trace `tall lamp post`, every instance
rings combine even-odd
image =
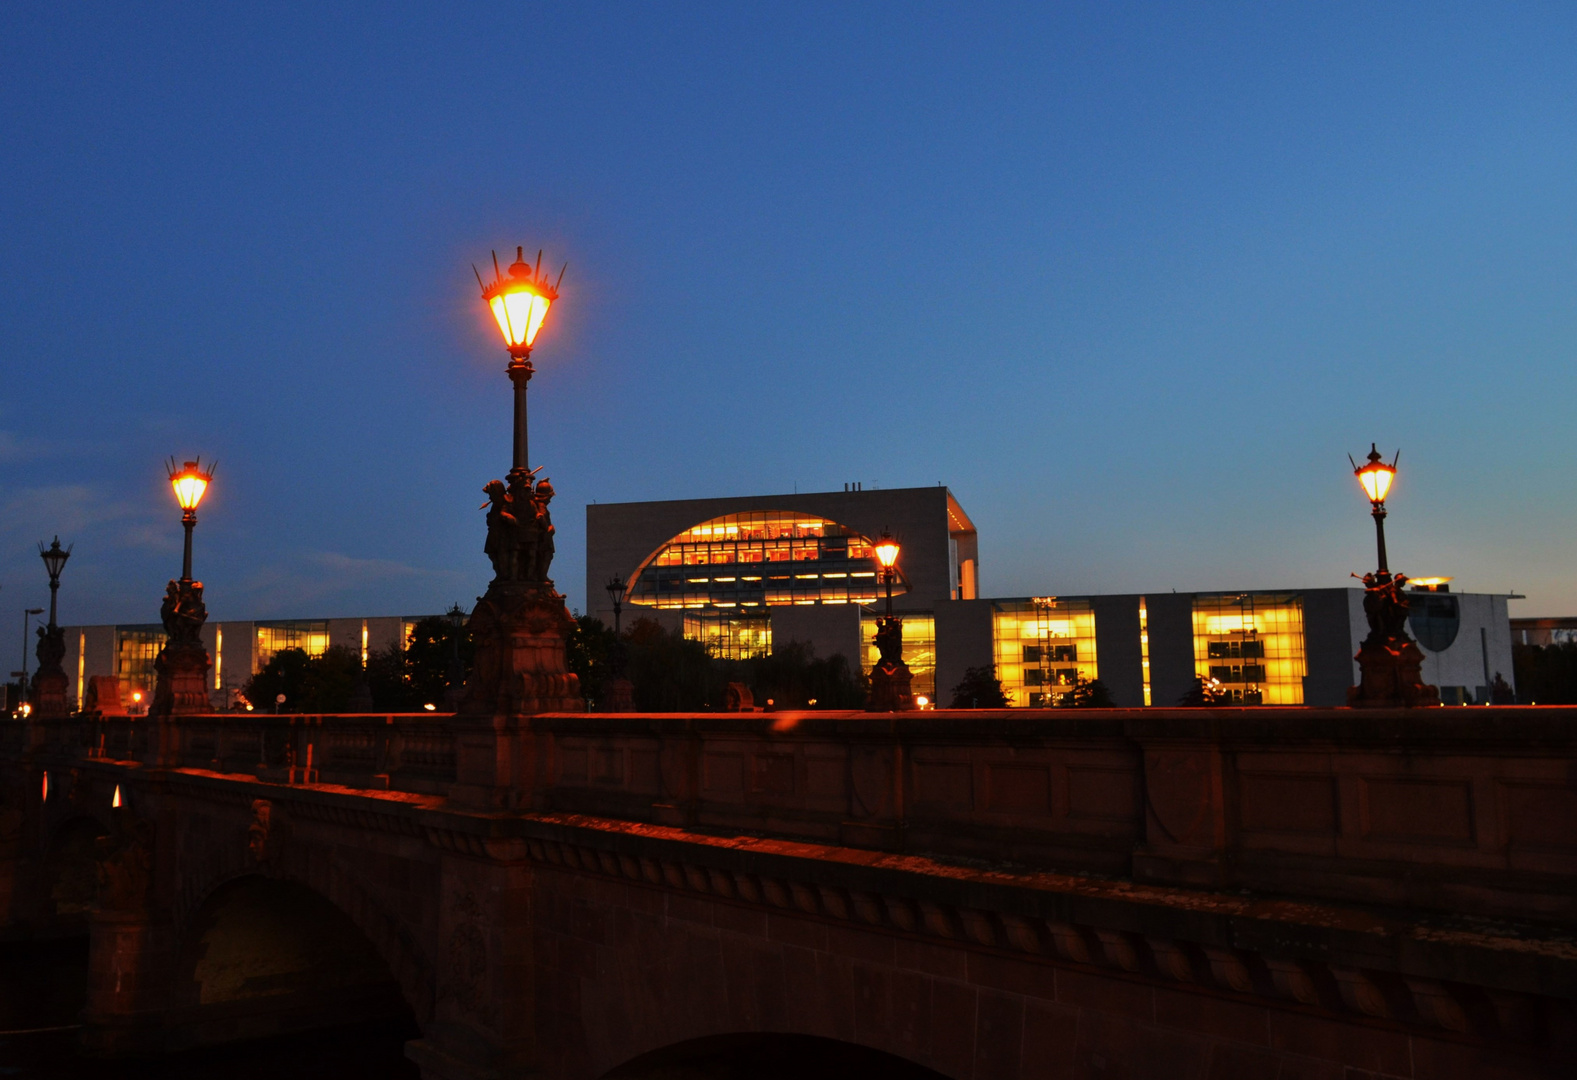
[[[39,664],[33,683],[35,707],[40,716],[58,717],[68,715],[66,695],[68,683],[62,664],[65,655],[64,632],[57,624],[57,598],[60,575],[71,552],[71,546],[62,549],[57,535],[48,548],[40,541],[38,548],[50,580],[51,598],[48,623],[37,631],[38,640],[36,651]]]
[[[207,614],[203,599],[203,584],[192,577],[192,543],[197,509],[213,480],[214,464],[203,467],[200,457],[177,466],[173,456],[166,464],[169,481],[181,512],[185,536],[181,578],[168,582],[160,616],[168,639],[154,662],[156,681],[150,715],[158,717],[199,714],[211,711],[206,684],[210,661],[200,636]]]
[[[633,685],[627,676],[627,652],[622,637],[621,616],[623,600],[629,586],[620,575],[614,575],[604,585],[613,607],[615,624],[615,636],[609,654],[609,674],[601,696],[601,710],[609,712],[634,712]]]
[[[1407,576],[1389,571],[1384,531],[1385,502],[1395,478],[1399,451],[1388,465],[1373,443],[1365,464],[1361,466],[1348,455],[1358,482],[1370,502],[1376,531],[1378,569],[1361,577],[1366,590],[1363,605],[1370,631],[1355,657],[1360,666],[1360,684],[1348,689],[1348,705],[1354,707],[1417,707],[1441,704],[1437,687],[1422,682],[1423,653],[1407,633],[1409,602],[1405,590]]]
[[[554,491],[548,479],[537,480],[528,460],[527,387],[534,370],[530,359],[534,344],[564,276],[551,285],[541,271],[541,253],[535,265],[525,262],[523,248],[517,248],[517,259],[504,272],[493,255],[495,278],[489,283],[476,274],[482,297],[497,323],[511,360],[505,370],[513,386],[514,416],[512,465],[505,481],[494,480],[485,485],[488,532],[484,550],[492,562],[494,578],[471,612],[469,624],[475,646],[473,673],[457,710],[462,719],[498,718],[550,711],[584,711],[578,677],[567,669],[566,644],[576,625],[548,575],[556,545],[549,507]],[[465,775],[459,778],[461,800],[480,800],[487,805],[499,805],[510,796],[498,788],[499,763],[457,764],[462,772],[474,771],[475,781]],[[484,741],[472,743],[480,754]]]
[[[893,615],[892,602],[893,586],[897,576],[897,563],[901,550],[898,541],[885,529],[874,546],[874,553],[880,568],[886,592],[885,617],[879,620],[875,637],[879,658],[870,675],[870,695],[866,710],[884,712],[909,710],[914,708],[911,671],[902,658],[902,621]]]
[[[24,608],[24,626],[22,642],[22,669],[20,673],[13,673],[13,675],[20,674],[21,698],[21,705],[27,712],[28,698],[28,670],[27,649],[29,638],[29,626],[31,616],[44,613],[44,608],[32,609]]]

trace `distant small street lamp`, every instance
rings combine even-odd
[[[527,384],[535,371],[529,359],[534,342],[551,304],[558,299],[558,285],[562,283],[563,269],[556,284],[549,285],[541,272],[541,252],[534,267],[523,259],[523,247],[517,247],[517,260],[509,266],[507,276],[499,268],[494,254],[495,280],[488,285],[476,274],[482,294],[496,320],[512,359],[506,370],[514,387],[514,451],[511,474],[529,474],[527,435]]]
[[[897,540],[885,529],[874,546],[874,552],[886,586],[886,616],[878,620],[875,642],[880,657],[871,672],[867,711],[900,711],[913,709],[916,703],[911,691],[912,673],[902,658],[902,621],[893,615],[892,606],[893,585],[897,575],[896,565],[901,550]]]
[[[604,585],[613,607],[615,622],[615,635],[619,636],[621,629],[621,619],[622,603],[627,587],[621,576],[615,575]]]
[[[56,595],[58,591],[60,575],[71,553],[73,544],[62,549],[57,535],[47,549],[39,542],[39,551],[50,580],[51,602],[49,613],[49,626],[53,628],[56,624]]]
[[[28,686],[28,670],[27,649],[29,638],[29,625],[31,616],[43,613],[44,608],[32,609],[24,608],[24,626],[22,642],[23,648],[21,679],[21,703],[25,708],[27,704]]]
[[[71,551],[71,547],[61,548],[57,535],[47,549],[41,541],[37,547],[49,575],[51,595],[48,624],[37,629],[37,646],[38,670],[34,680],[35,699],[41,716],[64,717],[69,711],[66,696],[68,681],[62,666],[65,654],[64,632],[57,624],[57,598],[60,575]]]
[[[182,520],[185,532],[185,538],[182,575],[180,581],[192,581],[192,537],[197,518],[196,510],[203,498],[212,479],[214,468],[213,463],[205,469],[201,467],[200,459],[186,462],[177,470],[173,456],[166,465],[174,494],[183,512]]]
[[[1396,472],[1396,462],[1399,458],[1399,450],[1390,464],[1386,464],[1373,443],[1365,465],[1360,466],[1348,455],[1355,474],[1370,501],[1377,532],[1378,570],[1382,573],[1389,573],[1383,525],[1386,514],[1384,504]]]

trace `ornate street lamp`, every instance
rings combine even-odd
[[[894,537],[884,529],[874,548],[875,556],[882,569],[883,579],[886,586],[886,618],[892,619],[892,601],[893,585],[896,574],[896,564],[900,551],[900,546]]]
[[[39,541],[38,548],[50,580],[51,599],[48,624],[38,628],[36,652],[39,666],[33,684],[37,710],[41,716],[65,716],[68,712],[66,697],[68,680],[62,666],[65,650],[63,630],[57,625],[57,597],[60,575],[71,552],[71,547],[61,548],[57,535],[48,549]]]
[[[911,689],[912,675],[902,656],[902,621],[892,614],[893,585],[897,575],[896,566],[901,546],[888,531],[884,530],[873,547],[886,587],[886,616],[878,621],[875,642],[880,657],[871,672],[868,711],[901,711],[913,709],[915,704]]]
[[[1363,605],[1370,631],[1355,657],[1360,666],[1360,685],[1348,689],[1348,705],[1356,707],[1408,707],[1440,705],[1437,687],[1422,683],[1423,653],[1407,633],[1409,601],[1405,591],[1407,576],[1389,571],[1383,524],[1387,514],[1384,504],[1395,477],[1399,451],[1388,465],[1373,443],[1365,464],[1359,465],[1348,455],[1355,475],[1369,500],[1376,528],[1378,570],[1361,576],[1365,589]]]
[[[567,262],[554,285],[549,285],[541,271],[541,251],[534,267],[524,261],[522,247],[517,247],[517,260],[509,266],[507,276],[499,270],[496,252],[493,256],[495,279],[491,284],[484,283],[473,265],[482,294],[496,321],[512,358],[506,370],[514,386],[514,450],[511,481],[516,474],[529,474],[527,435],[527,385],[534,372],[530,357],[534,342],[551,304],[558,299],[558,292]]]
[[[155,660],[156,685],[150,711],[155,717],[208,713],[212,707],[207,694],[206,673],[211,665],[200,635],[207,616],[201,583],[192,579],[192,540],[197,508],[211,483],[215,464],[203,468],[200,457],[177,466],[172,456],[165,465],[176,500],[181,509],[185,536],[181,578],[168,582],[160,614],[168,639]]]
[[[169,478],[177,501],[183,512],[182,521],[185,532],[182,581],[191,581],[193,530],[197,520],[196,511],[211,482],[216,462],[204,469],[200,466],[200,457],[196,460],[186,462],[177,470],[173,456],[167,463]]]
[[[514,430],[512,466],[505,480],[486,483],[487,537],[484,550],[491,560],[495,576],[471,612],[468,623],[475,649],[472,673],[457,711],[461,725],[487,717],[490,733],[497,718],[549,711],[584,711],[578,677],[567,668],[566,644],[576,625],[548,575],[556,545],[549,507],[555,491],[547,478],[536,482],[528,454],[527,387],[534,371],[530,358],[534,343],[562,282],[564,270],[552,285],[541,272],[541,252],[535,265],[525,262],[523,248],[517,248],[517,260],[504,271],[493,256],[495,279],[489,284],[476,274],[482,297],[498,325],[511,359],[506,369],[514,389]],[[508,801],[509,794],[481,776],[496,776],[498,763],[484,764],[480,759],[456,765],[460,772],[478,780],[462,779],[456,793],[461,802],[497,807]],[[467,747],[492,746],[492,735]]]
[[[1365,465],[1360,466],[1349,456],[1355,475],[1370,501],[1377,532],[1378,568],[1381,573],[1388,573],[1387,557],[1383,526],[1386,515],[1384,504],[1396,472],[1396,463],[1399,459],[1399,450],[1390,464],[1386,464],[1373,443]]]
[[[627,587],[626,583],[621,576],[615,575],[609,579],[604,588],[608,594],[613,607],[615,622],[615,633],[616,637],[621,633],[621,619],[622,603]]]

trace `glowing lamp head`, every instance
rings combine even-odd
[[[884,570],[891,570],[896,563],[900,552],[900,545],[885,529],[873,549],[877,560]]]
[[[184,511],[191,512],[195,510],[203,498],[212,479],[214,468],[213,463],[205,469],[200,465],[200,456],[198,460],[185,462],[181,467],[177,468],[172,457],[169,462],[167,468],[171,484],[179,505]]]
[[[513,353],[528,353],[532,347],[550,306],[558,297],[557,284],[562,283],[562,269],[557,283],[549,285],[541,272],[541,252],[534,268],[523,259],[523,248],[517,248],[517,260],[508,267],[507,275],[498,269],[496,252],[494,256],[495,280],[490,284],[482,283],[478,273],[478,281],[482,286],[482,296],[495,317],[508,349]]]
[[[1354,465],[1355,474],[1371,503],[1377,507],[1384,503],[1396,472],[1396,458],[1389,464],[1384,462],[1373,443],[1366,462],[1363,466]]]

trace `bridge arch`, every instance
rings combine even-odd
[[[404,1024],[409,1038],[419,1033],[418,1007],[380,948],[346,911],[315,889],[286,878],[255,872],[231,876],[209,892],[178,929],[171,984],[173,1046],[217,1043],[378,1019]]]
[[[409,926],[385,909],[375,897],[375,893],[329,852],[296,842],[284,857],[261,863],[250,862],[233,844],[193,862],[202,872],[182,874],[174,912],[177,938],[183,942],[197,932],[198,922],[208,900],[242,878],[266,878],[299,886],[317,895],[347,919],[359,935],[369,941],[393,977],[420,1026],[429,1023],[434,1007],[436,982],[434,965]]]
[[[693,1039],[645,1053],[605,1073],[602,1080],[721,1080],[748,1077],[752,1080],[798,1080],[803,1077],[815,1077],[819,1080],[946,1080],[942,1074],[887,1052],[831,1038],[781,1033],[742,1033]]]

